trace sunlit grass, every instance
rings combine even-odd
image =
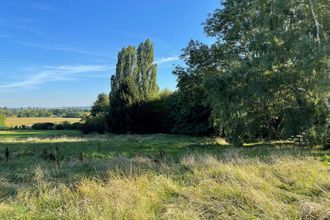
[[[316,147],[298,147],[286,144],[260,144],[236,149],[224,141],[210,138],[168,135],[110,135],[74,136],[73,134],[63,137],[63,133],[54,134],[50,138],[51,132],[40,133],[36,132],[33,137],[25,138],[20,134],[19,138],[12,138],[6,141],[0,141],[0,154],[8,147],[11,153],[10,161],[0,160],[0,219],[177,219],[328,219],[330,215],[330,180],[328,158],[329,152]],[[60,163],[57,165],[42,158],[41,153],[45,149],[52,153],[56,147],[60,150]],[[165,156],[161,159],[160,150],[165,150]],[[82,152],[84,156],[83,162],[79,157]]]
[[[5,121],[6,126],[9,128],[11,128],[17,126],[23,126],[23,125],[27,126],[31,126],[36,123],[44,123],[48,122],[55,123],[69,122],[71,123],[78,122],[82,119],[78,118],[69,118],[51,117],[7,117]]]
[[[26,130],[0,130],[0,142],[4,141],[5,140],[10,141],[8,140],[16,141],[21,140],[25,141],[28,139],[34,138],[41,139],[48,138],[69,137],[74,137],[81,136],[81,135],[80,131],[70,130],[54,130],[46,131]]]

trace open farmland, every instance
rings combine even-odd
[[[50,117],[8,117],[5,122],[7,127],[10,128],[17,126],[21,126],[23,125],[27,126],[31,126],[36,123],[44,123],[49,122],[57,124],[57,123],[61,123],[66,121],[71,123],[78,122],[82,119],[78,118],[68,118]]]

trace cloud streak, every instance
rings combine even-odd
[[[31,8],[38,11],[49,12],[56,12],[56,10],[52,7],[51,6],[38,3],[32,3],[29,5],[30,7]]]
[[[46,45],[28,42],[19,41],[15,41],[15,42],[24,46],[32,47],[46,50],[61,51],[78,54],[87,55],[111,59],[115,58],[114,56],[110,56],[100,53],[90,51],[74,48],[62,46]]]
[[[21,2],[9,2],[8,5],[12,7],[26,8],[31,9],[36,11],[45,12],[56,12],[56,10],[52,7],[49,5],[39,3],[35,2],[25,2],[27,3]]]
[[[79,74],[86,73],[92,73],[109,71],[111,68],[107,66],[99,65],[61,65],[57,66],[42,66],[40,72],[36,74],[31,76],[25,80],[17,82],[13,82],[4,84],[0,84],[0,90],[4,91],[6,90],[10,90],[26,88],[33,88],[44,83],[60,81],[66,80],[70,80],[72,76]]]
[[[157,37],[150,35],[152,34],[145,35],[136,33],[126,32],[118,32],[118,34],[120,34],[126,37],[137,39],[144,40],[148,39],[148,38],[152,40],[157,46],[162,48],[165,49],[170,49],[171,47],[167,42]]]
[[[67,52],[93,56],[110,59],[115,59],[118,57],[114,56],[109,56],[101,53],[74,48],[62,46],[58,46],[50,45],[40,44],[29,42],[19,41],[15,41],[15,42],[24,46],[38,48],[46,50],[61,51]],[[162,57],[158,59],[156,59],[154,63],[159,65],[161,64],[178,61],[180,60],[179,56],[172,56],[168,57]]]
[[[181,59],[177,56],[173,56],[169,57],[164,57],[157,59],[154,63],[159,65],[162,64],[172,62],[178,61]]]
[[[1,34],[0,32],[0,38],[9,38],[11,36],[8,34]]]
[[[0,22],[0,27],[8,28],[13,29],[19,30],[20,31],[29,32],[40,35],[44,33],[43,32],[37,29],[26,25],[10,23],[2,22],[1,24]]]

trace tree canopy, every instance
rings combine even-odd
[[[317,117],[326,112],[323,101],[325,90],[319,90],[318,86],[327,80],[328,69],[327,64],[329,59],[327,34],[329,36],[329,29],[319,27],[317,19],[321,22],[326,20],[327,13],[324,9],[325,1],[314,2],[310,1],[285,1],[281,0],[273,1],[239,1],[233,0],[224,2],[224,8],[214,12],[205,24],[205,31],[211,36],[215,36],[218,40],[211,50],[221,51],[217,68],[219,70],[206,82],[215,120],[226,127],[228,132],[239,138],[253,138],[262,132],[271,139],[300,134],[316,124],[324,123],[325,117]]]
[[[118,54],[118,59],[116,67],[116,73],[111,78],[111,91],[109,96],[111,101],[110,104],[110,110],[108,123],[111,131],[117,133],[128,132],[132,131],[134,122],[134,109],[142,103],[154,99],[158,96],[159,88],[157,84],[157,75],[156,66],[154,63],[154,46],[148,38],[145,42],[140,44],[137,50],[134,46],[128,46],[127,48],[123,48]]]
[[[175,68],[174,73],[177,77],[177,91],[160,96],[157,81],[157,70],[154,61],[154,47],[150,40],[141,43],[137,49],[131,45],[119,51],[116,72],[111,78],[110,109],[107,118],[109,131],[117,133],[135,132],[140,133],[156,131],[199,135],[215,133],[224,137],[239,146],[245,141],[260,139],[280,139],[300,135],[319,141],[329,133],[329,96],[330,92],[329,67],[329,43],[330,25],[328,17],[330,8],[326,0],[315,1],[311,0],[225,0],[221,8],[214,11],[208,18],[204,24],[205,33],[215,41],[209,45],[191,39],[181,57],[186,64]]]

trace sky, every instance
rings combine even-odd
[[[114,74],[118,51],[129,45],[136,45],[150,37],[155,46],[155,61],[158,67],[158,83],[161,89],[167,88],[172,90],[176,90],[176,79],[172,72],[175,65],[182,64],[178,57],[190,39],[200,40],[205,43],[210,43],[212,39],[206,37],[203,31],[202,24],[210,13],[220,6],[219,0],[102,0],[2,0],[0,6],[0,107],[53,107],[76,106],[91,106],[100,92],[110,93],[110,76]]]

